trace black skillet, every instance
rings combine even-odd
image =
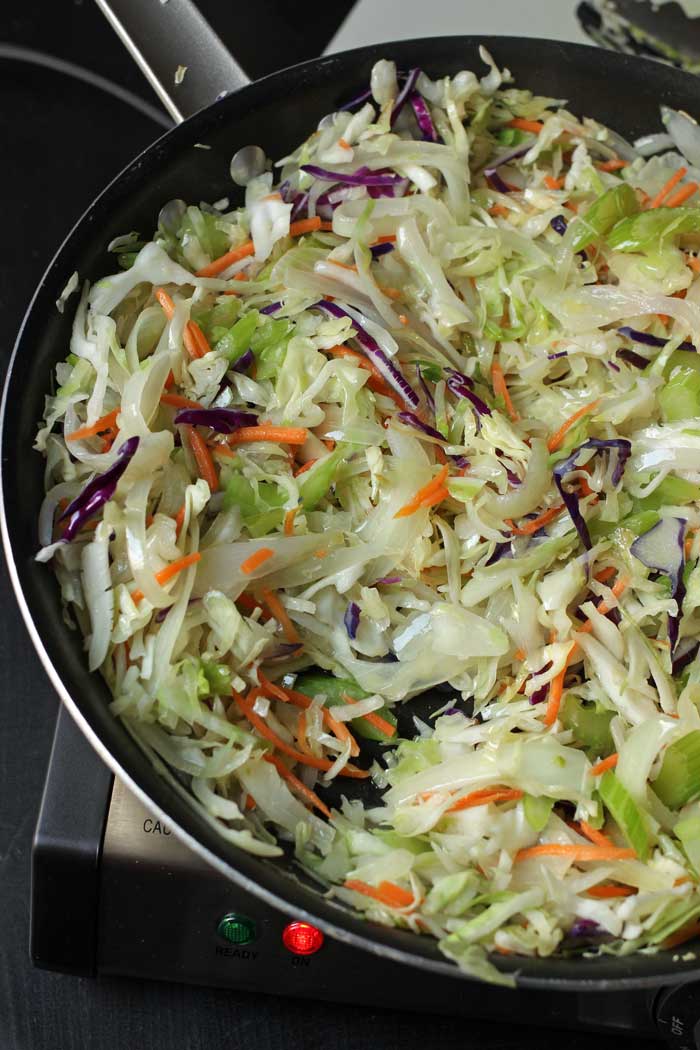
[[[332,936],[388,958],[454,977],[457,969],[441,956],[433,939],[369,924],[356,914],[326,899],[290,860],[259,860],[222,841],[172,784],[158,773],[107,709],[108,692],[99,675],[88,673],[80,638],[63,624],[57,584],[50,569],[32,560],[37,547],[37,516],[43,493],[43,461],[31,447],[54,365],[67,351],[72,310],[59,314],[54,303],[74,270],[93,281],[114,269],[105,247],[114,236],[133,229],[149,234],[162,204],[172,198],[212,201],[232,193],[228,162],[238,148],[256,142],[273,158],[287,154],[327,114],[364,88],[375,60],[390,56],[401,69],[419,66],[432,76],[483,67],[478,52],[482,44],[513,73],[518,84],[550,96],[567,99],[573,112],[594,116],[629,138],[659,129],[659,102],[698,114],[700,95],[697,79],[670,67],[586,47],[534,39],[449,37],[377,45],[310,61],[244,86],[246,77],[186,0],[111,0],[111,21],[130,44],[177,121],[187,118],[133,161],[88,208],[50,264],[29,307],[16,344],[5,387],[2,414],[2,534],[10,574],[27,629],[55,689],[99,754],[144,802],[169,821],[186,843],[231,879],[279,909],[313,921]],[[676,983],[700,976],[700,963],[693,960],[674,962],[671,953],[590,959],[499,959],[499,968],[519,972],[519,986],[601,991]],[[182,86],[172,84],[176,66],[189,66]],[[216,102],[219,93],[238,88]]]

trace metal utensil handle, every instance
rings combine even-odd
[[[173,118],[178,123],[210,104],[223,94],[234,91],[251,81],[191,0],[96,0],[99,7],[131,54]],[[183,76],[181,70],[176,82],[178,67],[187,67]]]

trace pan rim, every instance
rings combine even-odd
[[[205,842],[197,838],[148,793],[105,744],[69,692],[46,649],[29,606],[12,545],[6,505],[6,422],[8,399],[28,326],[34,322],[39,300],[44,297],[57,276],[66,270],[65,260],[96,213],[108,206],[111,199],[143,165],[167,145],[167,151],[181,152],[185,141],[191,148],[193,133],[212,125],[212,111],[225,112],[236,101],[257,96],[262,105],[267,94],[276,91],[276,83],[290,77],[322,79],[323,73],[351,57],[359,63],[387,53],[398,54],[404,49],[474,48],[479,43],[497,52],[499,44],[515,46],[521,43],[550,50],[552,57],[582,53],[606,65],[617,65],[621,73],[632,66],[640,76],[640,62],[654,79],[663,74],[687,81],[690,75],[650,60],[603,51],[592,45],[507,36],[442,36],[369,45],[311,60],[275,72],[228,95],[163,134],[125,166],[89,204],[56,251],[39,282],[21,324],[6,373],[0,411],[0,531],[11,583],[30,638],[52,685],[87,739],[107,765],[148,808],[167,821],[184,844],[231,880],[284,913],[311,921],[337,940],[408,965],[424,968],[435,974],[465,980],[475,980],[437,954],[436,941],[424,942],[422,951],[410,951],[387,943],[380,935],[396,931],[370,924],[356,913],[348,912],[315,895],[322,914],[295,904],[233,865]],[[700,963],[678,963],[672,974],[659,971],[641,975],[596,978],[590,971],[578,977],[544,972],[578,966],[579,960],[553,959],[497,960],[500,970],[516,974],[518,987],[578,992],[652,988],[691,981],[700,975]],[[249,854],[227,844],[239,857],[251,859]],[[671,964],[664,956],[647,956],[652,971],[654,957]],[[157,770],[151,767],[155,779],[165,782]],[[303,886],[305,896],[314,892]]]

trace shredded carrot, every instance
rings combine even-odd
[[[336,266],[344,269],[350,271],[357,273],[358,270],[356,265],[347,264],[335,259],[332,259],[328,261]]]
[[[498,361],[494,360],[492,367],[492,382],[494,393],[497,397],[502,397],[511,420],[516,423],[519,419],[519,416],[513,405],[502,368]]]
[[[120,408],[118,408],[97,420],[95,423],[78,428],[66,437],[66,441],[71,441],[82,440],[96,435],[102,432],[114,429],[116,426],[116,419],[120,412]]]
[[[274,765],[280,775],[303,799],[330,819],[331,815],[329,808],[322,801],[315,792],[306,786],[284,763],[279,757],[273,754],[264,755],[265,760],[271,764]]]
[[[319,216],[315,216],[310,218],[300,220],[290,224],[290,236],[294,237],[303,235],[303,234],[315,231],[322,228],[323,224]]]
[[[331,232],[333,231],[333,225],[332,221],[322,221],[318,229],[322,231]],[[330,295],[325,297],[328,299],[331,299]]]
[[[359,366],[370,372],[371,377],[367,384],[369,388],[375,392],[391,398],[396,403],[400,410],[404,410],[405,406],[397,393],[388,384],[374,363],[363,355],[342,345],[336,345],[327,349],[326,352],[335,356],[345,357],[355,360]]]
[[[245,810],[254,810],[256,807],[256,802],[252,795],[248,793],[245,798]]]
[[[342,137],[338,139],[338,145],[345,149],[352,149],[351,145],[347,142],[347,140]]]
[[[267,441],[297,445],[303,445],[308,438],[308,431],[304,428],[297,428],[260,424],[256,426],[239,428],[227,437],[228,444],[233,445],[262,441]]]
[[[233,264],[248,256],[253,255],[255,250],[253,241],[249,240],[206,265],[196,272],[196,276],[201,277],[215,277]]]
[[[164,385],[166,390],[170,389],[175,383],[175,378],[171,369],[166,378]]]
[[[328,556],[328,549],[322,548],[314,552],[313,556],[318,559],[322,559]]]
[[[500,788],[485,788],[471,793],[461,798],[445,811],[449,813],[492,803],[514,801],[523,797],[524,792],[518,789]]]
[[[273,743],[278,750],[288,755],[298,762],[325,771],[331,768],[332,764],[329,760],[303,754],[292,747],[271,730],[263,720],[254,712],[252,703],[249,699],[245,699],[234,691],[233,696],[240,710],[261,736]],[[340,775],[363,780],[369,776],[369,772],[346,764]],[[249,696],[253,696],[254,690]]]
[[[548,509],[534,519],[527,521],[524,525],[519,527],[514,524],[511,519],[505,519],[505,523],[510,527],[511,531],[514,535],[523,536],[532,535],[557,517],[565,508],[563,504]]]
[[[681,205],[696,193],[700,187],[697,182],[690,182],[676,191],[676,193],[666,199],[665,206],[669,208],[673,208]]]
[[[373,711],[362,716],[365,720],[385,735],[391,737],[396,734],[396,727]],[[353,704],[359,702],[345,692],[342,698],[347,703]]]
[[[405,908],[414,904],[414,898],[413,894],[392,882],[386,881],[380,882],[378,887],[372,886],[360,880],[350,879],[344,882],[344,887],[369,897],[390,908]]]
[[[592,842],[596,845],[604,847],[615,847],[611,839],[599,830],[595,829],[585,821],[581,820],[579,826],[581,833]]]
[[[516,117],[510,120],[505,126],[529,132],[536,134],[539,134],[544,126],[542,122]]]
[[[686,258],[687,265],[696,273],[700,273],[700,260],[697,256],[693,256],[687,255]]]
[[[615,598],[619,598],[629,584],[629,580],[625,578],[620,578],[610,590]],[[597,610],[601,615],[605,615],[611,610],[612,606],[603,601],[598,605]],[[589,618],[578,630],[583,633],[592,633],[592,622]]]
[[[508,215],[509,209],[505,205],[499,204],[495,204],[488,208],[489,215],[496,217],[502,217]]]
[[[403,292],[399,289],[394,287],[382,285],[377,285],[382,293],[389,298],[395,300],[402,298]]]
[[[332,439],[323,439],[323,443],[327,449],[331,452],[336,448],[336,442]]]
[[[217,492],[219,486],[218,475],[208,447],[199,432],[192,425],[183,425],[183,429],[189,442],[201,478],[207,482],[211,493]]]
[[[154,289],[154,295],[169,320],[172,319],[175,312],[175,304],[172,298],[163,288],[159,287],[159,288]]]
[[[399,510],[395,513],[394,518],[398,518],[409,516],[417,511],[420,507],[424,505],[424,501],[431,498],[439,490],[443,490],[448,476],[448,468],[446,464],[433,479],[415,493],[414,497]]]
[[[399,320],[402,325],[406,326],[409,324],[408,317],[404,314],[398,314]]]
[[[548,701],[545,715],[543,720],[545,725],[550,726],[555,722],[558,716],[562,698],[565,678],[569,662],[577,647],[576,643],[573,643],[567,655],[563,668],[552,680],[550,684]]]
[[[634,887],[623,885],[600,885],[590,887],[586,892],[588,896],[598,899],[609,899],[629,896],[634,895],[637,891]]]
[[[183,527],[186,509],[186,505],[184,503],[180,508],[175,518],[176,530],[176,537],[179,537],[180,532]]]
[[[262,592],[262,598],[275,619],[279,623],[288,642],[295,644],[302,644],[301,639],[279,597],[271,591],[264,589]]]
[[[240,568],[243,573],[248,575],[253,572],[273,556],[274,551],[267,547],[261,547],[241,563]]]
[[[160,402],[169,406],[179,408],[190,408],[201,409],[203,406],[199,403],[177,394],[163,393],[160,398]]]
[[[297,718],[296,739],[300,750],[307,755],[314,755],[307,737],[307,728],[306,713],[303,709],[299,714]]]
[[[565,179],[561,178],[556,178],[550,175],[544,176],[544,182],[547,188],[551,190],[559,190],[563,188]]]
[[[185,327],[183,334],[183,341],[190,357],[194,359],[203,357],[210,352],[211,348],[200,326],[194,321],[189,321]]]
[[[236,599],[236,603],[244,612],[253,613],[257,610],[261,610],[260,622],[266,623],[271,617],[269,613],[264,608],[252,595],[244,592]]]
[[[600,404],[600,398],[594,401],[581,407],[570,417],[561,426],[548,440],[547,445],[549,451],[553,452],[560,447],[566,434],[582,417],[596,409]]]
[[[300,476],[312,468],[317,461],[318,463],[317,457],[308,461],[301,466],[298,470],[294,472],[294,477],[298,477]]]
[[[614,576],[617,574],[617,570],[614,566],[608,566],[595,575],[594,578],[597,582],[605,583]]]
[[[395,234],[380,235],[374,243],[370,246],[373,246],[385,243],[395,243],[397,238]]]
[[[215,443],[212,448],[212,453],[215,455],[230,459],[236,458],[236,453],[225,445],[220,443]]]
[[[552,843],[546,843],[522,849],[516,854],[515,861],[517,862],[540,856],[564,857],[576,862],[612,861],[618,860],[636,859],[636,852],[630,848],[607,847]]]
[[[655,208],[660,206],[675,187],[687,173],[687,167],[681,167],[670,177],[650,203],[649,208]]]
[[[520,661],[524,661],[526,657],[526,653],[523,649],[519,648],[514,652],[514,659]]]
[[[294,534],[294,519],[300,508],[298,506],[286,511],[284,519],[284,535],[290,536]]]
[[[597,164],[596,167],[600,170],[606,172],[614,172],[622,169],[627,166],[629,162],[619,159],[610,159],[610,160]]]
[[[700,921],[696,920],[691,923],[686,925],[671,935],[662,943],[661,947],[666,950],[674,948],[700,935]]]
[[[594,776],[599,776],[616,767],[619,757],[618,753],[614,753],[591,767],[590,774]]]
[[[159,585],[163,586],[176,575],[190,566],[200,561],[202,554],[199,552],[194,552],[174,561],[164,568],[155,574],[154,578]],[[136,605],[143,599],[144,595],[141,590],[135,590],[130,596]]]

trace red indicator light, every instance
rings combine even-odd
[[[324,942],[324,936],[321,930],[308,923],[301,921],[296,921],[288,924],[283,931],[282,938],[285,947],[294,954],[305,956],[314,954],[321,948]]]

